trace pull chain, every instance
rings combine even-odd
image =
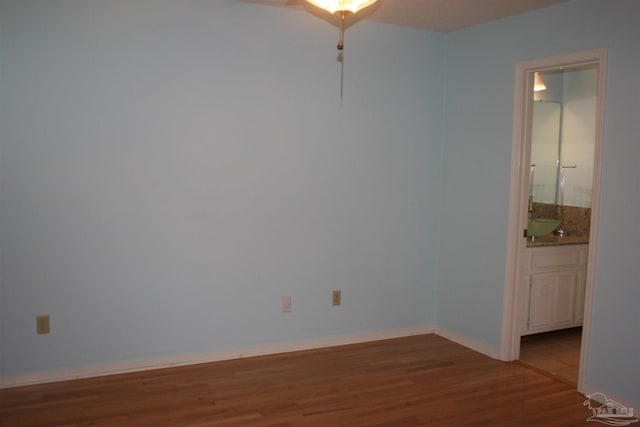
[[[337,45],[338,53],[338,59],[341,64],[340,91],[340,97],[342,102],[343,94],[344,68],[344,42],[345,24],[345,20],[346,12],[339,13],[341,17],[340,28],[340,35],[339,40]]]

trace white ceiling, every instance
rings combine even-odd
[[[511,16],[563,2],[568,0],[382,0],[380,7],[368,17],[369,20],[405,26],[421,28],[439,32],[448,32],[494,20]]]
[[[404,26],[420,28],[438,32],[448,32],[494,20],[511,16],[563,2],[568,0],[380,0],[378,3],[361,12],[363,19]],[[243,2],[257,3],[274,6],[300,8],[311,8],[305,0],[238,0]]]

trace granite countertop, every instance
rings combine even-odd
[[[560,236],[556,236],[552,234],[548,234],[550,235],[540,237],[536,237],[534,241],[531,240],[531,238],[527,238],[527,242],[526,247],[534,247],[557,246],[564,245],[589,244],[589,235],[578,235]]]

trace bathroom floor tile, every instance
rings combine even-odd
[[[573,384],[577,384],[579,365],[582,328],[572,328],[569,329],[525,336],[521,338],[521,342],[520,361],[524,363],[564,379]]]

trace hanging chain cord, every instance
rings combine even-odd
[[[340,35],[337,47],[339,54],[339,60],[341,64],[340,92],[340,97],[342,101],[343,95],[344,68],[344,44],[345,22],[345,17],[350,12],[346,11],[339,11],[341,19],[340,24]]]

